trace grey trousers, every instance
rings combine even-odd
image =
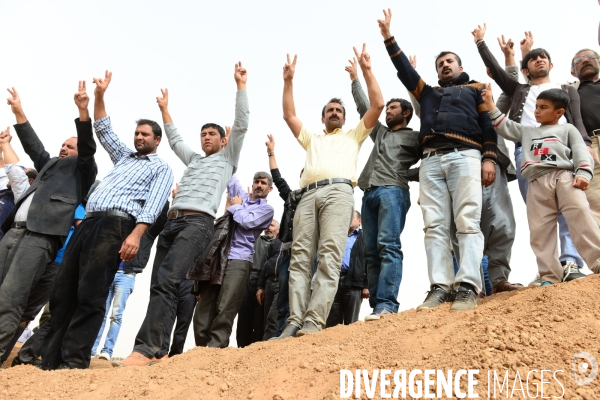
[[[264,313],[264,333],[262,339],[264,341],[268,340],[273,337],[278,336],[277,331],[278,333],[277,317],[278,313],[277,304],[279,289],[279,282],[266,279],[265,286]]]
[[[509,192],[507,179],[506,175],[499,165],[496,165],[496,178],[493,184],[486,188],[484,187],[482,193],[482,207],[480,227],[484,237],[484,255],[488,255],[488,274],[493,288],[502,280],[508,281],[511,270],[510,266],[511,250],[515,239],[516,227],[511,197]],[[457,243],[454,224],[452,224],[451,230],[452,244],[458,262],[460,258],[459,249]]]
[[[224,348],[228,346],[234,320],[241,306],[245,293],[252,265],[250,261],[234,260],[228,261],[222,285],[202,285],[200,293],[200,299],[196,306],[193,322],[195,341],[197,346],[206,346],[216,348]]]

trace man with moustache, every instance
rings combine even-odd
[[[419,101],[421,109],[421,129],[418,135],[422,160],[419,173],[421,206],[425,228],[425,244],[431,288],[425,300],[416,310],[436,308],[444,302],[450,301],[453,289],[457,292],[450,311],[473,310],[476,306],[477,296],[482,290],[480,263],[483,255],[484,239],[480,226],[482,206],[482,186],[489,187],[495,180],[497,157],[497,137],[481,95],[485,85],[474,81],[464,72],[460,58],[454,52],[442,51],[436,58],[435,66],[438,74],[439,86],[433,87],[426,84],[414,68],[390,32],[391,9],[383,12],[385,18],[378,21],[384,43],[399,78],[410,93]],[[459,271],[455,277],[450,249],[449,227],[452,215],[454,217],[461,256]]]
[[[194,328],[196,345],[217,348],[224,348],[228,346],[234,319],[239,310],[245,295],[244,289],[247,285],[252,268],[255,241],[263,230],[269,227],[273,220],[274,210],[267,202],[266,198],[272,190],[273,181],[271,175],[266,172],[258,172],[254,175],[251,194],[246,193],[235,174],[228,185],[228,195],[231,201],[231,206],[226,210],[233,215],[235,226],[222,285],[213,285],[207,284],[201,285],[200,296],[194,317]]]

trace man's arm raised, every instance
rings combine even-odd
[[[82,178],[82,190],[84,195],[88,192],[91,186],[94,182],[97,174],[97,166],[95,162],[94,157],[96,150],[96,143],[93,138],[92,125],[88,108],[89,102],[89,98],[86,92],[86,81],[79,81],[78,87],[78,91],[74,96],[74,100],[79,112],[79,118],[75,120],[76,129],[78,138],[77,143],[78,153],[77,166]]]
[[[237,167],[242,147],[249,124],[249,106],[246,88],[248,74],[246,68],[242,67],[242,62],[238,61],[234,67],[234,77],[237,88],[236,97],[235,116],[233,124],[230,130],[230,134],[226,134],[225,140],[222,140],[222,146],[225,146],[224,155]]]
[[[367,129],[372,129],[378,121],[378,119],[384,107],[384,100],[379,86],[372,71],[370,57],[366,50],[366,44],[363,45],[360,55],[355,47],[354,51],[361,69],[367,86],[369,99],[371,106],[364,115],[363,122]]]
[[[174,124],[169,112],[168,107],[169,93],[167,88],[161,90],[162,97],[156,97],[157,103],[161,112],[166,135],[168,139],[169,145],[175,153],[186,166],[191,162],[192,158],[196,153],[185,143]]]
[[[105,70],[105,79],[99,78],[94,78],[93,81],[96,85],[94,92],[95,99],[94,106],[94,120],[98,120],[102,118],[108,116],[105,109],[104,96],[105,92],[109,85],[111,81],[112,77],[112,72]]]
[[[284,66],[283,71],[284,84],[283,99],[283,107],[284,119],[296,138],[298,138],[303,125],[301,121],[297,118],[293,96],[293,80],[297,59],[297,55],[294,55],[293,61],[290,60],[290,56],[288,53],[287,58],[287,62]]]

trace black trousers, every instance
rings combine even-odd
[[[20,324],[32,290],[37,284],[47,268],[53,261],[62,244],[62,240],[60,236],[46,235],[32,232],[24,228],[13,228],[8,231],[0,244],[0,354],[4,354],[11,342]]]
[[[150,298],[145,318],[135,340],[135,345],[133,350],[142,354],[149,358],[162,358],[166,353],[163,348],[163,342],[170,333],[171,324],[175,319],[177,311],[178,294],[179,286],[184,282],[188,271],[196,258],[203,252],[210,242],[214,229],[214,219],[202,214],[196,214],[169,220],[166,224],[158,239],[153,268],[153,279],[150,290]]]
[[[6,347],[5,351],[1,358],[1,362],[4,362],[8,358],[18,339],[31,321],[35,319],[35,318],[48,302],[49,300],[53,284],[60,265],[52,262],[46,268],[42,276],[37,283],[31,290],[27,302],[26,306],[21,317],[21,321],[13,337]],[[41,355],[39,352],[37,356]]]
[[[338,287],[329,315],[326,322],[326,328],[332,327],[339,324],[348,325],[357,321],[359,314],[362,301],[362,288],[348,287],[344,285],[346,276],[340,276]]]
[[[66,363],[72,368],[89,368],[92,348],[104,318],[107,296],[120,262],[119,251],[123,242],[135,227],[135,220],[110,216],[84,219],[73,234],[65,251],[61,267],[58,272],[50,299],[50,310],[52,317],[52,325],[45,339],[42,354],[42,369],[56,369],[61,363]]]
[[[20,362],[22,364],[33,364],[35,360],[39,360],[41,358],[43,345],[45,339],[52,325],[52,318],[50,317],[43,323],[41,323],[39,327],[29,339],[23,344],[16,357]]]
[[[170,357],[177,355],[182,354],[184,347],[188,331],[191,324],[194,311],[196,304],[196,296],[190,292],[194,284],[194,280],[184,280],[179,286],[177,303],[176,318],[171,321],[165,337],[163,343],[162,353],[166,354]],[[171,332],[175,324],[172,341],[171,340]],[[169,350],[170,342],[171,345]]]
[[[265,283],[264,315],[264,331],[262,339],[264,341],[269,340],[270,338],[278,336],[278,325],[277,321],[278,311],[277,307],[279,290],[279,282],[267,279]]]
[[[243,301],[238,314],[236,333],[236,338],[237,346],[241,348],[262,340],[264,332],[264,305],[259,305],[256,298],[257,286],[258,277],[251,276],[246,287]]]

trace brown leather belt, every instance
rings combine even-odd
[[[169,220],[191,215],[202,215],[210,218],[214,221],[214,217],[204,212],[195,211],[187,210],[175,210],[177,211],[172,211],[168,213],[168,218]]]

